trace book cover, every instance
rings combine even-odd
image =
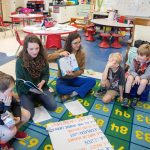
[[[58,61],[58,64],[61,71],[62,76],[65,76],[67,73],[67,71],[74,71],[79,70],[78,64],[74,54],[70,54],[69,56],[60,58]]]
[[[21,79],[16,79],[20,81],[21,81],[27,86],[31,89],[30,91],[37,94],[42,94],[46,95],[44,92],[39,89],[38,88],[35,84],[30,81],[28,81]]]

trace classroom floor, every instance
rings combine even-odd
[[[109,54],[113,52],[121,52],[124,57],[126,48],[126,43],[122,41],[123,47],[120,49],[115,49],[111,48],[107,49],[102,49],[97,46],[100,41],[98,35],[96,35],[96,42],[90,42],[86,41],[84,36],[82,32],[79,33],[82,35],[82,41],[86,54],[86,70],[84,75],[91,76],[97,79],[97,83],[93,90],[85,97],[87,98],[82,99],[77,98],[80,102],[88,111],[87,113],[80,115],[81,116],[90,114],[93,115],[97,123],[108,139],[113,146],[115,150],[146,150],[150,149],[150,138],[149,140],[150,132],[150,117],[149,119],[150,111],[150,97],[147,102],[143,103],[144,102],[139,102],[135,110],[131,109],[125,109],[120,106],[119,99],[116,99],[116,101],[109,104],[102,103],[101,98],[97,99],[93,96],[94,92],[98,89],[99,85],[99,80],[106,64]],[[57,110],[54,112],[49,112],[53,118],[44,122],[37,124],[35,124],[31,121],[20,129],[25,130],[29,136],[25,140],[21,141],[13,139],[12,144],[16,150],[25,150],[29,149],[34,150],[53,150],[52,145],[48,133],[45,129],[46,125],[50,123],[73,118],[80,117],[78,116],[73,116],[65,107],[60,101],[59,96],[55,92],[55,98],[57,102],[58,106]],[[11,34],[8,30],[5,39],[2,32],[0,32],[0,57],[5,53],[9,57],[14,56],[17,48],[18,48],[18,44],[15,39]],[[11,61],[7,59],[8,64],[6,62],[2,65],[0,65],[0,70],[13,75],[15,78],[15,60],[15,59]],[[50,73],[49,86],[55,89],[57,74],[57,68],[56,64],[50,64]],[[22,38],[24,35],[22,33]]]

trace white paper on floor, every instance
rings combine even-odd
[[[48,120],[52,118],[48,112],[43,106],[40,106],[35,108],[35,113],[33,119],[34,123],[42,122]]]
[[[82,114],[87,112],[88,111],[84,108],[86,107],[82,107],[84,106],[77,100],[75,101],[64,103],[65,107],[74,115],[77,115]]]

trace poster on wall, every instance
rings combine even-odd
[[[53,6],[53,13],[59,13],[60,12],[59,8],[61,7],[58,6]]]
[[[47,127],[47,129],[49,133],[50,139],[51,139],[54,150],[62,150],[62,148],[65,150],[113,150],[113,149],[106,137],[100,129],[98,125],[96,123],[93,117],[94,116],[88,115],[90,116],[86,116],[78,118],[67,120],[62,121],[54,123],[49,124]]]

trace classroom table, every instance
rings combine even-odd
[[[36,24],[36,25],[27,26],[23,28],[23,31],[26,33],[39,35],[41,36],[53,34],[59,34],[57,35],[68,34],[74,32],[78,31],[77,30],[77,28],[69,25],[56,24],[55,26],[49,28],[41,27],[41,26],[40,24]]]
[[[38,18],[43,18],[43,15],[41,14],[12,14],[14,15],[10,15],[11,20],[12,18],[12,22],[13,22],[13,18],[18,18],[23,20],[23,26],[25,26],[25,20],[28,20]],[[12,29],[13,27],[13,23],[12,24]]]
[[[114,27],[115,29],[115,33],[117,31],[118,33],[119,28],[129,28],[130,30],[130,38],[131,36],[131,29],[133,28],[133,24],[129,24],[121,23],[118,22],[113,20],[112,22],[112,20],[108,20],[108,18],[104,19],[92,19],[91,22],[97,25],[100,25],[105,27],[104,33],[106,31],[106,27]],[[116,44],[118,49],[119,48],[121,47],[121,43],[120,45],[118,38],[119,40],[120,35],[119,34],[115,34],[113,35],[112,33],[112,36],[116,36],[115,39],[115,43],[118,43]],[[105,37],[103,37],[103,39],[101,43],[106,43]]]
[[[93,19],[104,18],[108,18],[109,13],[101,12],[93,12]]]
[[[106,19],[92,19],[91,22],[97,25],[101,25],[106,27],[110,27],[123,28],[133,28],[133,24],[129,24],[121,23],[118,22],[113,20],[112,22],[112,20],[108,20],[108,18],[104,18]]]
[[[36,24],[38,25],[27,26],[23,28],[23,30],[25,33],[39,35],[42,41],[43,36],[45,39],[45,36],[52,35],[56,35],[58,36],[59,34],[59,38],[57,38],[57,43],[61,43],[61,35],[65,34],[69,34],[75,32],[77,32],[77,28],[69,25],[65,25],[57,24],[54,26],[49,28],[41,27],[41,25],[40,24]],[[53,40],[55,40],[54,38]]]

